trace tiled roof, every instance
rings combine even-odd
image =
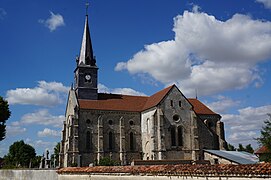
[[[171,85],[173,86],[170,86],[156,93],[148,98],[148,100],[143,108],[143,110],[145,110],[155,106],[162,101],[162,100],[166,95],[175,85]]]
[[[109,94],[99,93],[98,96],[98,100],[85,100],[79,99],[79,104],[80,108],[85,109],[107,110],[111,110],[115,111],[115,110],[119,111],[140,112],[147,109],[148,109],[157,105],[165,96],[174,85],[172,85],[160,91],[149,97],[145,96],[133,96],[117,94]]]
[[[271,151],[267,149],[269,148],[265,147],[267,146],[263,146],[254,153],[256,154],[263,154],[270,153],[271,155]]]
[[[131,96],[125,95],[111,94],[107,94],[99,93],[98,96],[98,100],[79,100],[79,105],[81,109],[89,109],[104,110],[123,111],[136,112],[140,112],[144,106],[148,99],[148,97],[144,96]]]
[[[79,105],[81,109],[89,109],[102,110],[121,111],[136,112],[140,112],[146,110],[155,106],[160,103],[163,99],[168,93],[175,85],[172,85],[158,92],[151,96],[135,96],[116,94],[111,94],[99,93],[98,96],[98,100],[87,100],[79,99]],[[198,114],[214,115],[215,113],[197,99],[188,99],[188,100],[192,105],[194,107],[194,111]]]
[[[198,99],[190,98],[187,100],[193,105],[194,109],[194,111],[198,114],[212,115],[216,115],[218,114],[214,112],[205,105],[200,101]]]
[[[261,163],[263,164],[243,165],[224,164],[214,165],[205,165],[201,164],[191,165],[187,164],[173,165],[162,165],[140,166],[106,166],[84,167],[72,167],[62,168],[57,171],[58,174],[108,174],[112,173],[118,174],[123,173],[133,175],[144,175],[167,176],[202,176],[225,177],[237,177],[235,176],[242,177],[260,177],[271,178],[271,163]]]

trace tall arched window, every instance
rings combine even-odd
[[[182,127],[178,127],[178,146],[183,146],[183,138]]]
[[[134,135],[132,131],[130,134],[130,150],[133,151],[135,146],[134,145]]]
[[[87,151],[91,151],[91,142],[92,144],[91,139],[91,135],[90,131],[87,131],[86,136],[86,149]]]
[[[171,146],[176,146],[176,133],[175,128],[173,125],[171,128]]]
[[[148,134],[149,132],[149,127],[150,129],[149,125],[149,121],[150,121],[148,117],[146,123],[146,129]]]
[[[113,133],[111,132],[110,131],[108,135],[109,145],[109,150],[113,150],[113,142],[114,138],[113,137]]]

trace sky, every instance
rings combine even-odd
[[[176,84],[186,97],[191,98],[196,97],[217,113],[221,114],[224,123],[227,142],[236,146],[240,143],[244,145],[251,144],[255,148],[259,147],[255,138],[260,137],[260,131],[271,110],[271,0],[229,0],[225,1],[209,0],[147,0],[91,0],[88,11],[90,29],[93,47],[99,69],[99,92],[141,95],[150,95],[172,84]],[[56,143],[60,142],[68,91],[73,83],[73,72],[76,65],[75,58],[79,55],[86,11],[85,1],[65,0],[28,0],[24,1],[8,0],[0,0],[0,96],[8,100],[12,114],[7,123],[7,130],[6,139],[0,142],[0,157],[6,155],[9,147],[14,141],[23,140],[34,147],[38,155],[42,155],[46,149],[52,150]]]

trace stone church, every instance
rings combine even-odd
[[[133,159],[152,160],[168,160],[172,159],[195,160],[199,160],[203,159],[203,149],[211,149],[216,150],[225,149],[226,145],[224,134],[224,128],[220,115],[214,112],[197,99],[193,98],[186,98],[175,84],[170,86],[150,96],[135,96],[120,94],[116,94],[98,93],[98,69],[92,46],[88,22],[88,15],[86,17],[80,55],[76,60],[76,67],[74,71],[74,87],[70,88],[66,109],[65,120],[63,125],[60,156],[60,167],[77,166],[89,166],[89,164],[99,162],[102,158],[107,157],[123,165],[130,164]]]

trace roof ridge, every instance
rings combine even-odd
[[[97,93],[99,94],[112,95],[118,95],[125,96],[138,97],[143,97],[147,98],[151,96],[143,95],[128,95],[130,94],[126,95],[128,94],[124,94],[110,93]]]
[[[176,86],[175,84],[172,85],[167,87],[157,92],[149,97],[145,104],[145,105],[142,110],[143,110],[143,111],[153,107],[160,103],[164,97],[165,97],[172,88]]]

